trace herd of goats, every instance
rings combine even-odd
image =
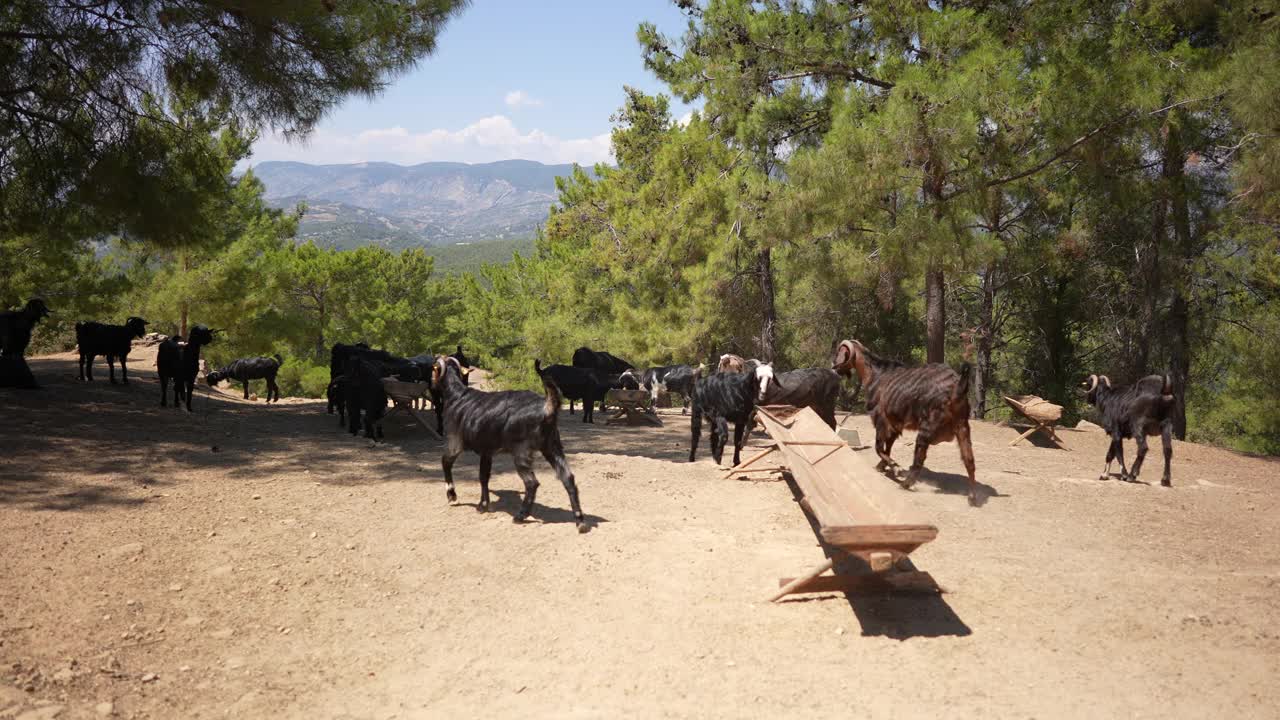
[[[694,461],[704,418],[711,424],[711,453],[718,464],[728,440],[728,422],[734,423],[734,462],[736,466],[757,405],[809,407],[834,429],[835,409],[842,379],[857,376],[876,435],[877,469],[896,478],[899,467],[891,457],[894,441],[906,430],[917,430],[913,462],[899,483],[909,489],[920,476],[929,446],[955,439],[968,475],[970,504],[977,503],[974,459],[970,437],[969,363],[956,370],[940,362],[914,367],[876,355],[855,339],[838,343],[830,368],[808,368],[775,373],[771,363],[725,354],[709,375],[707,366],[676,365],[641,369],[609,353],[579,347],[569,365],[535,365],[544,391],[482,391],[467,385],[472,366],[461,345],[453,355],[401,357],[360,344],[332,346],[327,409],[356,435],[362,425],[367,437],[376,439],[388,399],[382,379],[429,383],[428,389],[445,444],[442,460],[449,502],[457,501],[452,474],[453,463],[466,450],[479,455],[480,511],[488,510],[491,465],[494,454],[509,453],[526,489],[516,522],[524,521],[532,509],[538,485],[532,469],[535,452],[543,455],[567,490],[580,533],[588,530],[557,426],[563,400],[583,402],[583,422],[592,422],[594,404],[603,404],[610,389],[646,390],[655,401],[662,392],[680,394],[691,417],[690,461]],[[1122,480],[1136,480],[1147,453],[1147,436],[1162,435],[1164,460],[1163,486],[1170,486],[1173,389],[1168,375],[1150,375],[1128,386],[1114,385],[1105,375],[1090,375],[1081,386],[1088,402],[1095,407],[1111,439],[1101,480],[1109,477],[1112,460],[1119,460]],[[215,341],[215,331],[196,324],[185,339],[173,335],[162,341],[156,354],[162,406],[166,405],[170,380],[174,386],[174,405],[190,409],[203,347]],[[105,356],[113,384],[117,359],[127,385],[127,359],[133,340],[145,336],[147,321],[132,316],[122,326],[86,321],[76,324],[80,380],[91,381],[94,358]],[[19,310],[0,312],[0,387],[39,387],[24,358],[34,327],[50,310],[38,297]],[[275,380],[282,358],[244,358],[205,375],[210,386],[224,380],[242,381],[247,399],[250,380],[265,379],[269,402],[280,397]],[[1135,438],[1138,451],[1131,469],[1125,466],[1122,444],[1124,438]]]

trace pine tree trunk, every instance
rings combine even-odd
[[[775,300],[774,281],[771,260],[771,250],[766,248],[759,251],[757,258],[757,271],[759,279],[762,301],[762,322],[760,340],[760,358],[766,362],[773,362],[776,358],[777,328],[777,318]]]
[[[945,279],[943,270],[933,263],[926,272],[926,335],[927,363],[941,363],[945,361]]]
[[[990,376],[991,358],[993,347],[994,324],[995,270],[994,265],[988,265],[984,273],[982,297],[976,343],[976,370],[973,385],[976,401],[972,409],[972,416],[979,419],[985,418],[987,380]]]
[[[183,338],[187,338],[188,334],[189,303],[185,298],[180,304],[180,319],[178,335]],[[184,251],[182,257],[182,270],[185,279],[190,270],[190,258]]]
[[[1174,289],[1175,293],[1169,319],[1170,365],[1175,397],[1174,433],[1177,438],[1185,439],[1187,427],[1185,390],[1187,386],[1190,367],[1190,304],[1189,300],[1190,280],[1188,276],[1196,255],[1191,231],[1185,173],[1185,158],[1178,124],[1170,123],[1167,128],[1163,168],[1178,260],[1175,266]]]

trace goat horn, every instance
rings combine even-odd
[[[1098,377],[1096,374],[1092,374],[1087,378],[1088,385],[1087,392],[1092,392],[1096,388],[1098,381]]]
[[[1108,389],[1110,389],[1112,385],[1111,386],[1111,382],[1107,376],[1103,375],[1101,376],[1100,376],[1102,381],[1104,382]]]

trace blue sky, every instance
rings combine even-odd
[[[446,27],[435,54],[423,60],[413,72],[395,79],[382,95],[372,100],[351,98],[327,117],[305,143],[290,143],[266,133],[255,146],[251,163],[273,160],[295,160],[320,164],[382,161],[409,164],[431,161],[485,162],[518,158],[552,163],[609,161],[609,116],[622,104],[624,84],[655,93],[666,87],[644,68],[635,32],[640,21],[652,21],[665,33],[679,35],[686,24],[683,15],[667,0],[473,0],[472,5]],[[689,109],[673,100],[673,113],[678,119]]]

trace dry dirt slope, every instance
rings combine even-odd
[[[724,481],[707,458],[687,464],[687,422],[671,414],[664,429],[587,426],[566,416],[562,425],[593,532],[576,534],[563,491],[546,469],[533,523],[513,525],[520,483],[505,461],[496,468],[497,509],[477,515],[474,459],[464,463],[460,507],[445,504],[436,444],[408,425],[389,425],[386,443],[374,449],[341,433],[317,402],[262,404],[200,394],[194,414],[161,409],[149,361],[140,353],[132,386],[80,385],[71,355],[37,359],[32,366],[49,387],[41,392],[0,391],[0,718],[176,717],[805,717],[838,713],[872,717],[1276,717],[1280,712],[1280,562],[1277,461],[1178,443],[1172,490],[1095,480],[1106,447],[1100,435],[1066,433],[1075,452],[1007,445],[1013,430],[978,423],[973,434],[986,505],[968,508],[954,444],[933,449],[931,482],[911,498],[940,528],[940,537],[914,558],[951,591],[940,598],[817,596],[770,606],[761,600],[777,580],[822,559],[811,531],[784,484]],[[870,437],[865,417],[849,421]],[[1158,479],[1158,459],[1145,478]]]

